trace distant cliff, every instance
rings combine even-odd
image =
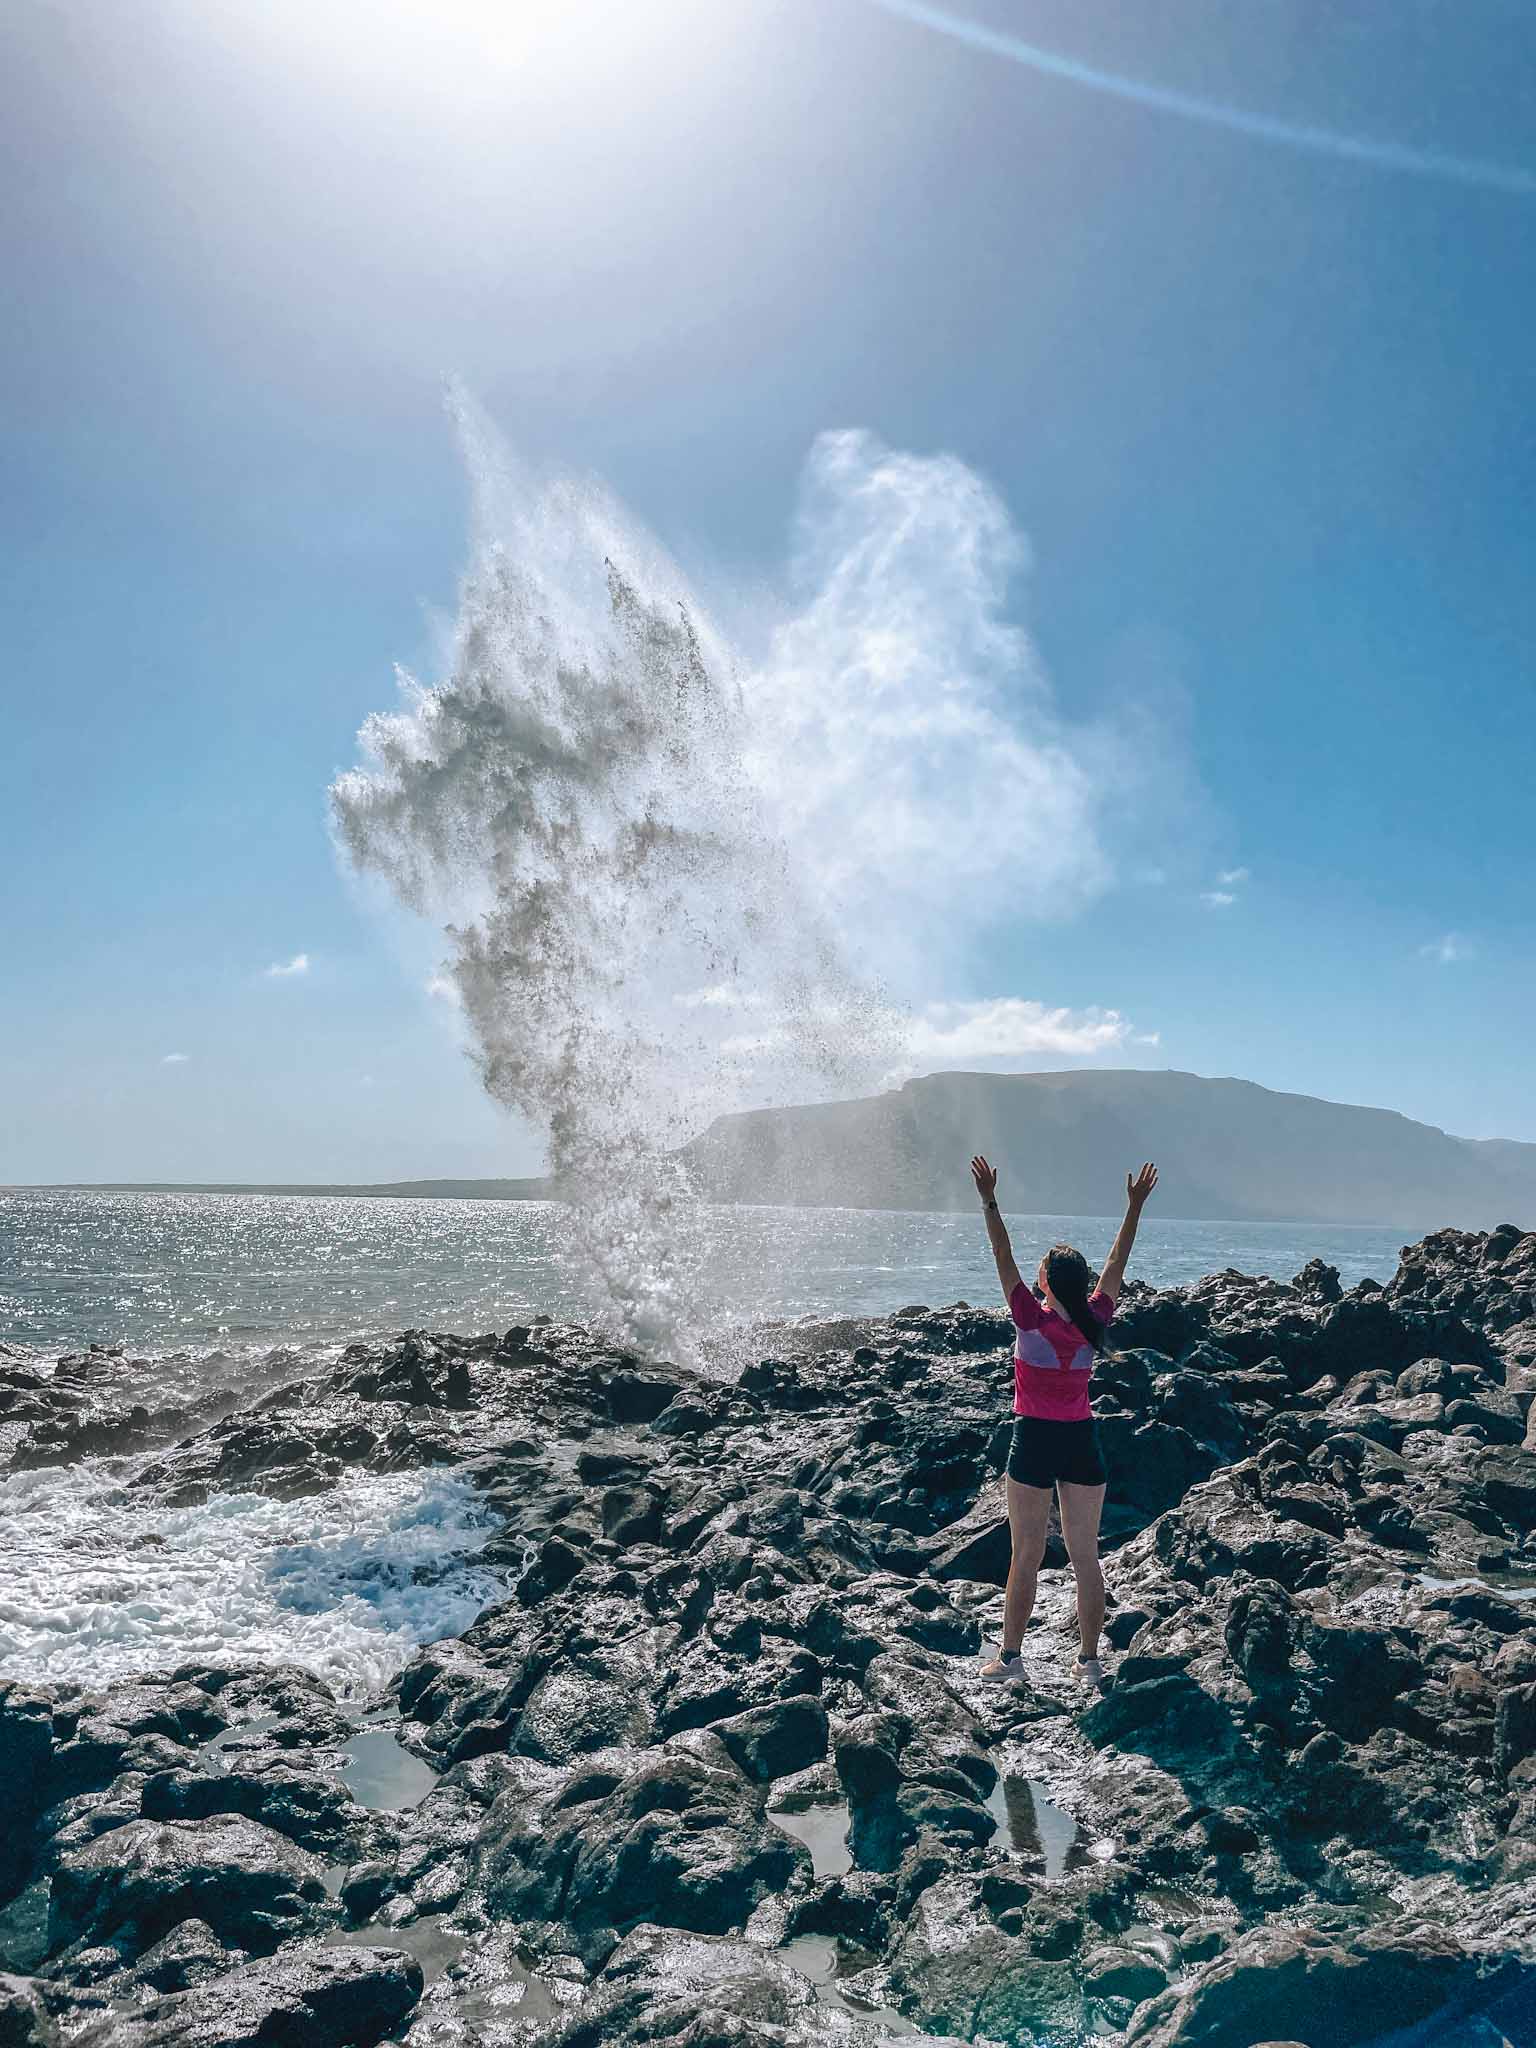
[[[925,1210],[967,1209],[974,1201],[967,1162],[978,1149],[1000,1166],[1006,1207],[1015,1212],[1103,1216],[1119,1207],[1127,1167],[1155,1157],[1163,1175],[1156,1208],[1164,1216],[1218,1220],[1372,1223],[1418,1232],[1449,1224],[1468,1229],[1536,1219],[1536,1143],[1464,1140],[1392,1112],[1268,1090],[1248,1081],[1124,1070],[1012,1075],[949,1073],[925,1077],[878,1096],[837,1103],[755,1111],[719,1118],[682,1152],[705,1195],[725,1202]],[[430,1180],[372,1184],[112,1183],[120,1191],[540,1200],[559,1196],[553,1181],[529,1180]]]
[[[1154,1157],[1162,1170],[1159,1213],[1186,1218],[1374,1223],[1414,1230],[1450,1223],[1469,1228],[1536,1216],[1536,1144],[1462,1140],[1393,1112],[1276,1092],[1242,1080],[1129,1070],[1006,1075],[950,1072],[926,1077],[874,1098],[721,1117],[684,1151],[705,1192],[721,1200],[944,1211],[972,1205],[968,1160],[979,1150],[1001,1167],[1004,1202],[1014,1212],[1103,1215],[1119,1207],[1126,1167]]]

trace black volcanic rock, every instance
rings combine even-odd
[[[34,1852],[34,1826],[53,1798],[52,1779],[55,1738],[51,1696],[45,1692],[10,1680],[0,1680],[0,1753],[5,1763],[0,1772],[0,1901],[9,1896],[24,1881]]]
[[[58,2048],[62,2037],[43,1999],[41,1988],[32,1980],[0,1971],[0,2048]]]
[[[566,1919],[581,1927],[611,1929],[648,1921],[710,1934],[742,1927],[761,1897],[783,1890],[806,1852],[767,1819],[758,1793],[723,1754],[718,1762],[676,1747],[653,1758],[640,1757],[607,1789],[591,1778],[595,1797],[543,1811],[528,1785],[519,1785],[491,1807],[479,1847],[479,1875],[493,1909],[512,1918],[539,1921]]]
[[[424,1973],[413,1957],[383,1944],[375,1948],[313,1947],[246,1964],[188,1991],[147,2003],[132,2019],[115,2018],[101,2034],[85,2036],[86,2048],[269,2048],[269,2044],[293,2044],[293,2048],[368,2048],[393,2037],[421,1996]]]
[[[347,1792],[347,1716],[308,1673],[200,1664],[100,1691],[0,1682],[0,1964],[42,1974],[0,1981],[0,2020],[25,2044],[59,2027],[95,2048],[274,2042],[517,2048],[876,2048],[893,2010],[926,2041],[1115,2038],[1146,2048],[1361,2042],[1389,2025],[1485,2025],[1530,2048],[1536,1932],[1536,1456],[1526,1445],[1536,1385],[1536,1237],[1510,1228],[1425,1238],[1381,1287],[1345,1290],[1315,1261],[1290,1285],[1226,1271],[1184,1289],[1129,1288],[1095,1387],[1112,1484],[1105,1522],[1112,1688],[1096,1697],[1075,1676],[1070,1583],[1053,1540],[1019,1684],[979,1683],[978,1653],[995,1642],[1009,1548],[1000,1485],[1012,1387],[1007,1319],[966,1305],[764,1330],[733,1381],[642,1361],[569,1324],[526,1325],[501,1339],[424,1332],[350,1350],[332,1367],[153,1450],[132,1484],[164,1503],[229,1491],[315,1493],[349,1472],[452,1463],[479,1487],[505,1592],[461,1637],[421,1647],[389,1694],[401,1738],[443,1774],[417,1809],[376,1815]],[[54,1439],[27,1422],[5,1439],[23,1466]]]
[[[318,1924],[326,1896],[320,1864],[272,1830],[246,1819],[219,1815],[194,1825],[136,1820],[107,1831],[61,1859],[53,1875],[49,1934],[53,1950],[112,1942],[130,1959],[187,1918],[201,1918],[226,1943],[263,1953]]]
[[[1358,2048],[1365,2026],[1378,2036],[1422,2023],[1457,2000],[1496,1995],[1505,1972],[1495,1961],[1463,1949],[1453,1935],[1435,1925],[1398,1924],[1345,1939],[1306,1927],[1252,1929],[1227,1955],[1184,1990],[1164,1992],[1139,2013],[1127,2039],[1136,2048],[1227,2048],[1227,2044],[1293,2037],[1315,2048]]]

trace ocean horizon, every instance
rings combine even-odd
[[[487,1331],[543,1313],[581,1321],[601,1319],[601,1290],[585,1270],[562,1203],[497,1198],[154,1192],[61,1188],[0,1190],[0,1342],[26,1351],[118,1344],[158,1353],[193,1347],[325,1346],[414,1327]],[[984,1233],[976,1213],[717,1204],[696,1211],[697,1241],[687,1247],[689,1297],[702,1324],[746,1323],[800,1316],[880,1314],[914,1303],[991,1305],[998,1292]],[[1389,1226],[1203,1221],[1150,1213],[1144,1218],[1130,1275],[1167,1287],[1229,1269],[1287,1280],[1314,1256],[1337,1267],[1343,1284],[1392,1278],[1403,1234]],[[1091,1261],[1106,1254],[1118,1217],[1020,1213],[1009,1216],[1020,1257],[1061,1239],[1079,1244]]]

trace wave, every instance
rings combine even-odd
[[[250,1493],[219,1495],[196,1507],[166,1508],[136,1496],[128,1461],[95,1461],[75,1467],[29,1472],[0,1481],[0,1549],[8,1563],[0,1602],[0,1667],[10,1676],[97,1686],[188,1661],[297,1664],[319,1676],[343,1698],[362,1700],[389,1682],[422,1642],[462,1632],[504,1590],[504,1578],[475,1561],[493,1528],[476,1493],[464,1480],[440,1474],[350,1475],[325,1494],[285,1502]]]

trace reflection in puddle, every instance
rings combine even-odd
[[[282,1714],[264,1714],[255,1720],[243,1720],[203,1747],[203,1756],[214,1773],[236,1769],[264,1769],[274,1756],[340,1781],[360,1806],[373,1806],[376,1812],[401,1812],[410,1806],[419,1806],[442,1775],[409,1751],[383,1723],[355,1729],[339,1749],[313,1749],[296,1757],[261,1740],[284,1720]]]
[[[853,2016],[879,2023],[889,2037],[915,2035],[917,2028],[892,2008],[881,2006],[861,1997],[857,1984],[851,1980],[871,1966],[877,1959],[866,1951],[840,1943],[836,1938],[805,1934],[785,1944],[781,1952],[791,1965],[814,1985],[820,2002]]]
[[[332,1930],[326,1937],[329,1945],[357,1946],[402,1951],[412,1956],[421,1966],[426,1984],[434,1983],[459,1961],[465,1945],[462,1937],[449,1932],[431,1918],[399,1926],[387,1925],[375,1922],[351,1930]]]
[[[204,1744],[202,1754],[214,1771],[227,1771],[231,1762],[238,1763],[239,1753],[248,1750],[255,1752],[271,1748],[259,1739],[283,1723],[284,1716],[266,1715],[233,1724]]]
[[[451,2020],[451,2030],[443,2037],[458,2040],[464,2027],[473,2041],[525,2041],[527,2026],[554,2021],[571,2002],[569,1986],[564,1991],[534,1973],[531,1956],[503,1929],[477,1942],[452,1970],[436,1999],[427,1998],[417,2011],[430,2023],[434,2004]],[[380,1929],[378,1938],[384,1946],[393,1930]],[[429,2023],[429,2037],[438,2038]]]
[[[261,1739],[281,1723],[282,1716],[265,1716],[235,1725],[207,1743],[203,1752],[208,1768],[218,1772],[244,1768],[259,1771],[277,1753],[285,1764],[312,1769],[343,1783],[359,1803],[378,1811],[401,1811],[418,1806],[442,1775],[404,1748],[388,1725],[358,1726],[341,1747],[292,1755],[275,1751]]]
[[[1536,1599],[1536,1575],[1519,1572],[1490,1571],[1479,1574],[1445,1578],[1425,1571],[1418,1574],[1420,1583],[1435,1591],[1474,1589],[1483,1590],[1513,1601]]]
[[[386,1727],[361,1728],[343,1745],[342,1754],[350,1759],[343,1781],[360,1803],[378,1811],[399,1811],[417,1806],[436,1785],[440,1774],[407,1750]]]
[[[1043,1782],[1023,1776],[1009,1775],[1000,1778],[985,1803],[1012,1852],[1031,1860],[1043,1861],[1045,1878],[1053,1880],[1103,1857],[1106,1845],[1096,1844],[1091,1848],[1080,1842],[1077,1821],[1049,1797]]]
[[[852,1866],[852,1857],[847,1838],[851,1811],[845,1801],[814,1806],[798,1812],[770,1810],[768,1817],[779,1828],[805,1844],[812,1856],[814,1875],[818,1878],[847,1872]]]

